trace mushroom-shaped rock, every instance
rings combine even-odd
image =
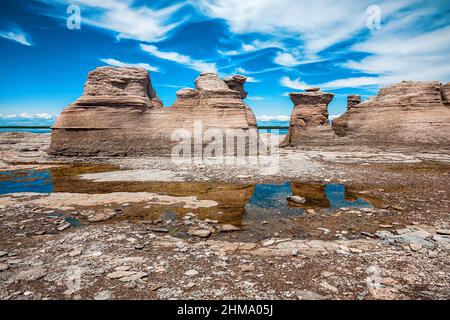
[[[320,88],[318,87],[310,87],[312,88],[308,88],[304,91],[309,92],[316,92],[320,91]]]
[[[316,91],[294,93],[290,93],[290,97],[295,106],[291,116],[289,132],[281,145],[283,148],[289,146],[294,147],[302,144],[306,144],[314,142],[319,142],[325,139],[334,138],[334,133],[332,130],[328,120],[328,105],[333,99],[334,95],[330,93],[327,93]]]
[[[241,99],[246,99],[248,95],[248,94],[244,89],[244,85],[247,79],[246,77],[239,75],[234,75],[224,79],[224,81],[228,86],[231,90],[237,91],[241,94]]]

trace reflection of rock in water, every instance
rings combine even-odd
[[[289,201],[289,206],[292,206],[306,208],[330,208],[353,207],[371,207],[370,204],[353,193],[347,190],[346,186],[338,184],[326,184],[328,185],[292,182],[291,185],[292,194],[298,196],[304,197],[307,201],[303,204],[294,204]]]
[[[221,223],[227,223],[241,225],[244,213],[244,207],[253,194],[254,186],[250,185],[240,185],[211,182],[134,182],[130,181],[120,182],[94,182],[87,180],[79,179],[77,175],[88,173],[104,172],[114,170],[118,170],[110,167],[100,167],[77,166],[73,167],[51,168],[54,186],[54,192],[64,192],[96,194],[119,192],[149,192],[163,195],[180,196],[193,196],[203,200],[212,200],[217,201],[220,205],[211,208],[187,209],[177,206],[169,209],[179,215],[183,215],[189,212],[193,212],[201,219],[210,219],[217,220]],[[140,205],[134,205],[129,208],[124,208],[125,213],[124,218],[131,220],[134,219],[146,220],[157,219],[163,217],[163,213],[168,211],[167,206],[149,206],[145,203]]]
[[[306,202],[303,204],[295,204],[295,208],[296,207],[309,208],[330,208],[330,203],[326,195],[325,190],[326,186],[322,184],[318,184],[308,183],[308,184],[296,182],[291,182],[291,191],[294,196],[300,196],[306,199]],[[290,203],[289,202],[289,206],[294,206],[294,204]]]
[[[328,184],[325,191],[328,199],[329,199],[331,208],[350,207],[371,207],[371,205],[363,199],[359,198],[353,194],[347,192],[345,185]]]

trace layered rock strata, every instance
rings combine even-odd
[[[347,98],[347,110],[349,110],[358,106],[361,102],[361,96],[359,95],[349,95]]]
[[[329,124],[327,107],[332,100],[334,96],[332,93],[327,93],[321,92],[319,88],[313,88],[301,93],[290,93],[291,100],[294,104],[294,109],[291,115],[289,132],[285,139],[280,146],[285,147],[289,146],[293,147],[312,142],[319,142],[334,138],[334,132]]]
[[[152,85],[147,71],[141,69],[102,67],[90,73],[82,96],[62,112],[52,129],[52,140],[49,153],[55,155],[78,156],[122,156],[153,155],[170,155],[174,146],[179,143],[179,135],[173,133],[177,130],[194,137],[194,127],[199,130],[216,129],[225,135],[226,129],[232,129],[235,134],[245,135],[256,130],[256,122],[253,112],[242,100],[243,85],[246,77],[238,77],[242,89],[237,91],[230,89],[228,85],[215,74],[207,73],[202,74],[195,80],[195,89],[187,88],[177,91],[177,100],[170,108],[164,108]],[[200,144],[205,145],[209,142],[205,139],[201,139]]]
[[[333,128],[338,136],[348,136],[352,141],[371,144],[408,145],[439,145],[445,147],[450,146],[450,106],[448,97],[450,96],[450,84],[443,85],[439,82],[418,82],[406,81],[381,89],[377,96],[359,104],[355,107],[350,107],[346,113],[333,121]]]

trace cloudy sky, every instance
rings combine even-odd
[[[11,0],[0,2],[0,119],[48,120],[81,95],[88,71],[102,65],[125,66],[138,66],[149,70],[156,90],[167,107],[175,101],[175,92],[184,87],[192,87],[194,79],[203,71],[213,71],[221,75],[242,74],[250,78],[246,87],[250,94],[246,101],[253,109],[260,120],[287,120],[293,107],[286,93],[303,89],[308,86],[317,86],[336,95],[329,112],[334,116],[345,112],[346,94],[361,94],[364,98],[376,94],[380,87],[404,80],[431,80],[450,81],[450,0],[391,0],[387,1],[349,0],[195,0],[189,1],[145,0]],[[77,23],[78,11],[81,17],[79,30]]]

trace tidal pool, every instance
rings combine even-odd
[[[49,193],[53,191],[52,176],[50,170],[18,170],[16,171],[12,171],[0,172],[0,194],[21,193],[25,192],[40,193]]]
[[[273,233],[301,239],[308,231],[305,227],[305,219],[301,220],[310,208],[325,214],[339,208],[372,208],[370,200],[363,198],[352,188],[343,184],[291,181],[279,184],[239,184],[220,182],[141,182],[125,181],[103,182],[80,179],[80,174],[112,171],[112,167],[80,166],[68,166],[40,170],[20,170],[0,173],[0,194],[17,193],[21,192],[48,193],[56,192],[71,193],[101,194],[117,192],[146,192],[179,197],[194,196],[202,200],[215,200],[219,205],[209,208],[186,209],[181,205],[150,205],[146,203],[132,203],[125,206],[119,203],[110,205],[114,209],[119,209],[124,213],[107,223],[119,223],[124,220],[137,223],[144,221],[169,220],[181,220],[186,213],[193,212],[200,219],[208,218],[226,224],[232,224],[241,228],[241,232],[225,234],[221,237],[240,238],[262,239]],[[306,199],[305,204],[295,204],[286,200],[291,195],[301,196]],[[78,225],[78,221],[68,221],[73,225]],[[354,222],[346,223],[355,229]],[[321,217],[315,220],[322,221],[327,218]],[[314,229],[322,225],[314,223]]]

